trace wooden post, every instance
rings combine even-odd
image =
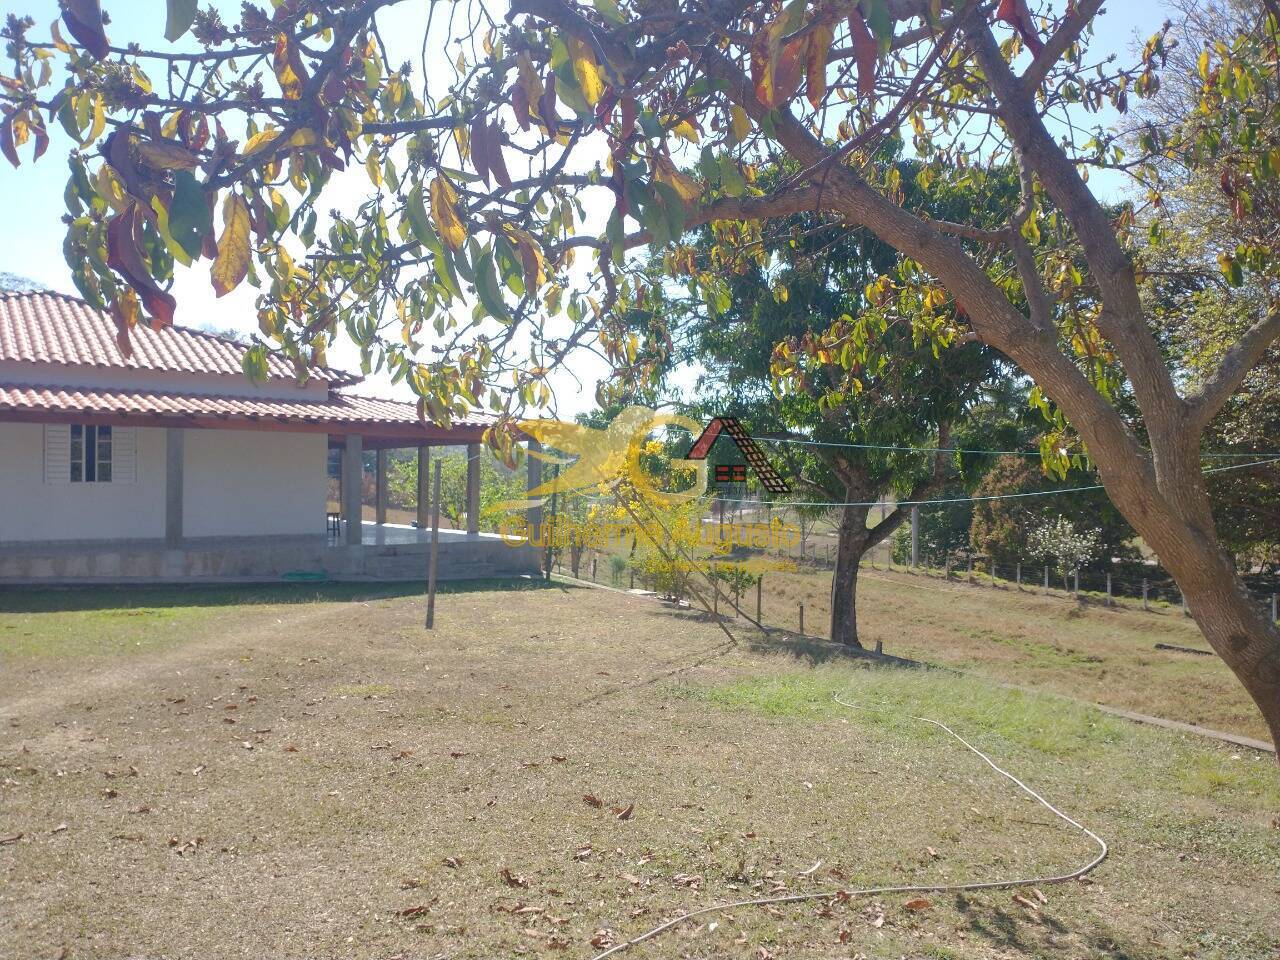
[[[1271,618],[1273,622],[1277,622],[1280,618],[1277,616],[1278,610],[1278,594],[1274,591],[1271,596]]]
[[[1044,592],[1047,596],[1050,592],[1049,581],[1050,572],[1047,564],[1044,570]]]
[[[803,637],[805,633],[804,626],[804,603],[799,603],[799,634]]]
[[[757,582],[756,599],[756,622],[762,622],[761,611],[763,573],[758,576]],[[1274,609],[1274,596],[1273,594],[1273,611]]]
[[[996,589],[997,585],[996,583],[998,570],[994,560],[990,566],[991,581],[992,588]]]
[[[385,525],[387,521],[387,481],[388,453],[386,449],[378,448],[375,454],[375,522],[379,525]]]
[[[1145,577],[1142,581],[1142,608],[1144,611],[1149,610],[1148,599],[1148,581]]]
[[[1106,594],[1107,598],[1106,601],[1107,606],[1113,606],[1112,591],[1112,575],[1109,571],[1106,575]]]
[[[949,552],[944,558],[944,573],[945,579],[949,581],[951,578],[951,558]]]
[[[1018,590],[1021,590],[1022,576],[1021,578],[1022,566],[1021,562],[1016,563],[1015,571],[1016,585]]]
[[[540,442],[530,437],[526,449],[526,500],[529,491],[536,489],[541,485],[542,467],[542,461],[534,455],[541,450]],[[526,521],[530,539],[534,539],[538,534],[543,521],[543,513],[541,500],[536,505],[529,508],[526,514]]]
[[[418,453],[417,474],[417,492],[416,521],[419,529],[425,529],[430,521],[431,482],[430,477],[430,446],[422,445],[417,448]]]
[[[970,583],[973,579],[973,559],[972,554],[970,554],[967,563],[967,578]]]
[[[426,629],[434,629],[434,612],[438,564],[439,528],[441,489],[441,461],[437,458],[434,467],[434,494],[432,500],[432,516],[431,520],[432,538],[429,556],[427,609],[425,623]]]
[[[1073,596],[1078,597],[1079,595],[1079,570],[1078,568],[1073,571]]]
[[[559,464],[555,464],[553,472],[553,489],[550,508],[550,515],[548,521],[548,533],[546,545],[545,580],[550,581],[553,556],[553,546],[555,539],[555,531],[557,523],[558,493],[555,482],[558,481],[559,469]],[[563,573],[563,562],[557,557],[561,571]]]
[[[467,458],[466,469],[466,512],[467,534],[471,536],[478,535],[479,531],[480,497],[480,479],[481,447],[479,443],[467,444],[466,453]]]
[[[914,504],[911,508],[911,530],[910,563],[913,570],[917,568],[919,561],[919,506]]]

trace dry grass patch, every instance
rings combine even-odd
[[[844,661],[809,667],[761,636],[729,649],[713,623],[648,602],[590,589],[459,590],[440,599],[438,631],[423,632],[421,599],[302,588],[211,606],[172,639],[164,622],[132,617],[140,644],[74,654],[6,649],[0,696],[0,837],[23,836],[0,846],[0,955],[28,957],[269,957],[382,958],[591,957],[597,944],[635,934],[681,909],[741,896],[895,881],[957,881],[1068,867],[1089,858],[1089,844],[1010,791],[973,756],[906,714],[944,718],[1114,843],[1115,854],[1090,883],[1046,889],[1048,903],[1033,911],[1000,893],[934,898],[928,910],[907,911],[898,898],[740,911],[678,930],[632,957],[993,957],[1270,958],[1280,942],[1276,912],[1280,794],[1269,762],[1117,721],[1092,710],[927,671],[872,671]],[[0,628],[16,619],[52,638],[83,611],[2,610]],[[861,705],[851,712],[831,700],[838,690]]]

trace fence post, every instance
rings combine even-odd
[[[1106,593],[1107,597],[1106,602],[1107,606],[1113,606],[1112,593],[1112,576],[1109,571],[1106,576]]]
[[[1022,578],[1022,565],[1020,561],[1016,565],[1015,571],[1016,585],[1019,590],[1021,590]]]
[[[756,600],[756,622],[762,622],[761,610],[762,588],[763,574],[761,573],[757,579]]]
[[[973,579],[973,558],[971,553],[968,558],[967,569],[967,578],[970,583]]]
[[[1078,598],[1079,594],[1079,568],[1073,571],[1073,596]]]
[[[804,626],[804,603],[799,603],[799,633],[802,637],[805,635]]]
[[[1142,608],[1144,611],[1149,610],[1148,597],[1148,582],[1146,578],[1143,578],[1142,583]]]
[[[913,505],[911,509],[911,566],[913,570],[917,568],[919,561],[919,509],[918,505]]]
[[[1050,574],[1047,564],[1044,569],[1044,592],[1047,596],[1050,592],[1049,583],[1049,578]]]
[[[950,582],[951,576],[951,559],[948,553],[944,558],[944,565],[945,579]]]
[[[630,572],[630,589],[634,591],[635,585],[635,572],[633,567]]]
[[[991,581],[992,589],[996,589],[997,585],[996,583],[997,577],[997,566],[994,561],[990,564]]]
[[[1271,617],[1273,622],[1277,622],[1280,618],[1277,616],[1278,608],[1278,594],[1274,591],[1271,596]]]
[[[597,557],[593,555],[591,563],[591,578],[592,582],[596,582],[597,576]]]
[[[713,615],[718,616],[719,582],[716,578],[716,573],[717,567],[713,562],[711,569],[711,577],[713,592]]]

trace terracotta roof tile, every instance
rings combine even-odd
[[[247,346],[216,334],[175,326],[158,331],[140,324],[132,331],[133,357],[123,358],[115,342],[116,332],[113,320],[78,298],[51,292],[22,293],[4,292],[0,294],[0,360],[78,365],[100,368],[143,369],[163,371],[243,376],[241,361]],[[361,378],[332,368],[314,367],[311,375],[324,382],[343,384],[358,382]],[[270,379],[296,379],[290,364],[273,355],[268,360]]]
[[[281,400],[229,395],[198,395],[160,391],[135,391],[39,385],[0,385],[0,413],[46,414],[137,418],[137,425],[144,426],[160,418],[185,418],[198,427],[201,420],[248,422],[272,421],[285,425],[290,423],[387,426],[403,428],[409,435],[420,431],[424,436],[442,433],[442,429],[419,421],[415,404],[334,392],[327,399],[311,398]],[[491,420],[475,414],[468,420],[454,422],[454,429],[471,430],[488,426]]]

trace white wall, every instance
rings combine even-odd
[[[150,539],[164,536],[165,472],[165,443],[164,430],[141,428],[137,430],[137,481],[131,484],[45,484],[43,465],[44,433],[42,424],[0,423],[0,541],[88,540],[93,539]]]
[[[184,537],[325,534],[327,435],[320,434],[191,429],[185,433]],[[153,539],[164,538],[166,441],[164,429],[137,428],[137,478],[134,484],[44,483],[42,424],[0,423],[0,542],[35,542],[52,540]]]
[[[184,537],[325,534],[327,434],[190,429],[185,432]],[[156,508],[163,517],[163,495]]]

